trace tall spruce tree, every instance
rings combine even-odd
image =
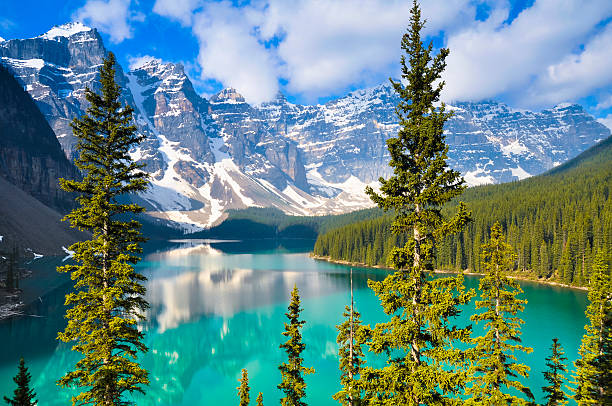
[[[59,386],[87,389],[72,399],[73,404],[120,405],[131,404],[123,399],[124,393],[144,392],[143,386],[148,384],[148,372],[137,363],[138,354],[147,350],[137,324],[144,319],[144,312],[148,306],[144,298],[145,290],[143,283],[146,278],[134,270],[141,249],[139,244],[145,240],[139,232],[140,224],[128,216],[132,214],[144,212],[143,208],[135,204],[122,203],[118,200],[128,194],[144,191],[147,186],[147,175],[139,169],[143,166],[133,162],[128,151],[143,138],[131,124],[133,109],[129,106],[123,106],[119,100],[120,88],[115,81],[115,56],[110,52],[100,68],[100,93],[87,89],[85,95],[90,105],[86,115],[72,122],[73,133],[77,137],[79,156],[75,163],[82,173],[83,180],[60,180],[63,190],[77,193],[78,207],[66,216],[73,227],[91,232],[92,239],[71,245],[76,265],[67,265],[57,269],[61,272],[69,272],[75,283],[75,291],[66,295],[68,325],[58,336],[60,340],[73,344],[72,349],[83,355],[74,368],[58,381]]]
[[[612,404],[612,281],[606,265],[606,253],[601,249],[595,257],[593,262],[588,297],[590,303],[585,313],[590,323],[584,327],[586,331],[583,337],[579,353],[580,357],[575,363],[575,369],[574,382],[577,386],[573,397],[579,405],[597,405],[602,406]]]
[[[248,384],[248,373],[246,369],[242,369],[241,376],[239,380],[241,386],[237,387],[239,400],[239,406],[248,406],[250,401],[250,396],[249,394],[250,388]]]
[[[484,268],[484,276],[479,282],[480,300],[476,301],[476,309],[484,311],[471,316],[471,321],[484,322],[485,335],[472,339],[476,345],[474,353],[475,359],[471,371],[471,384],[466,390],[466,394],[470,397],[465,404],[486,405],[527,404],[525,400],[508,392],[509,387],[524,393],[532,401],[533,397],[530,389],[514,378],[518,376],[528,377],[529,367],[516,362],[515,352],[520,351],[530,353],[532,349],[521,345],[520,326],[524,322],[516,315],[524,310],[526,300],[516,298],[523,292],[518,283],[505,274],[513,268],[516,257],[510,245],[505,242],[499,221],[492,226],[490,241],[482,245],[482,260]]]
[[[445,143],[443,124],[451,117],[443,102],[436,108],[444,82],[439,80],[446,65],[447,49],[442,49],[433,57],[433,45],[424,46],[420,35],[424,26],[419,5],[415,0],[411,12],[409,31],[403,36],[401,46],[406,54],[401,57],[402,78],[405,82],[390,80],[401,99],[396,109],[400,126],[398,134],[387,141],[393,175],[387,180],[380,178],[381,193],[376,193],[371,187],[366,189],[372,200],[385,211],[394,209],[395,215],[391,228],[394,234],[405,237],[407,242],[403,247],[394,247],[389,256],[389,264],[398,271],[379,282],[369,282],[391,320],[377,325],[373,330],[369,345],[371,352],[388,354],[387,364],[383,369],[364,368],[361,376],[367,384],[367,392],[378,394],[375,404],[428,405],[446,404],[464,384],[466,377],[465,352],[457,348],[453,343],[469,341],[470,328],[462,328],[452,325],[452,319],[460,313],[459,307],[471,299],[473,292],[465,292],[462,276],[439,278],[433,278],[432,272],[435,261],[435,244],[446,236],[460,231],[469,220],[469,214],[462,202],[453,218],[445,219],[441,212],[442,205],[461,194],[465,187],[459,172],[447,168],[448,147]]]
[[[557,338],[553,338],[553,343],[551,347],[551,355],[546,358],[546,371],[543,372],[545,380],[550,384],[541,388],[545,394],[545,398],[547,399],[546,406],[558,406],[567,404],[567,396],[562,388],[565,380],[564,374],[568,371],[565,363],[567,360],[563,349]]]
[[[305,348],[305,344],[302,341],[301,329],[306,322],[299,318],[301,313],[299,291],[296,285],[291,293],[291,301],[286,314],[289,321],[284,323],[286,329],[282,334],[287,337],[287,341],[279,346],[287,353],[288,360],[279,366],[282,378],[281,382],[277,387],[283,391],[285,395],[281,400],[281,406],[304,406],[307,404],[302,400],[306,395],[306,384],[304,380],[304,375],[310,374],[315,372],[313,368],[308,368],[303,366],[303,359],[301,355]]]
[[[362,326],[359,312],[354,309],[352,270],[351,268],[351,302],[350,306],[346,306],[343,314],[345,321],[341,324],[337,326],[338,331],[337,342],[339,345],[339,367],[341,371],[341,381],[342,389],[332,396],[334,399],[340,402],[341,405],[350,406],[354,406],[365,404],[359,384],[359,377],[361,369],[365,363],[365,359],[362,347],[365,343],[368,337],[368,330]]]
[[[25,365],[25,361],[22,357],[19,363],[17,375],[13,379],[17,387],[14,391],[13,398],[4,397],[5,402],[12,406],[32,406],[37,404],[35,391],[30,387],[31,375]]]

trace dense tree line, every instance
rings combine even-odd
[[[517,254],[513,270],[527,276],[547,278],[568,284],[587,285],[592,262],[598,248],[612,253],[612,204],[610,197],[612,182],[612,138],[609,138],[568,163],[548,173],[518,182],[469,188],[461,198],[472,212],[473,220],[462,233],[439,241],[436,268],[453,270],[466,269],[481,273],[480,246],[488,241],[488,230],[498,220],[503,228],[505,237]],[[365,264],[386,266],[388,256],[393,246],[405,244],[402,238],[391,234],[391,215],[359,222],[331,230],[319,236],[314,247],[315,255]],[[444,209],[449,211],[457,202],[452,202]]]
[[[338,215],[312,216],[296,216],[288,215],[276,208],[262,208],[252,207],[245,209],[229,210],[227,218],[220,224],[210,229],[193,234],[191,238],[227,238],[232,239],[239,235],[244,239],[277,238],[316,238],[319,234],[338,227],[360,221],[381,217],[382,211],[378,209],[364,209],[349,213]]]

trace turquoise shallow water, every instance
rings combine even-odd
[[[330,396],[338,390],[337,350],[335,325],[340,322],[343,309],[349,298],[348,267],[314,260],[307,256],[313,241],[256,242],[228,242],[184,241],[157,247],[151,246],[138,268],[147,276],[148,299],[151,305],[146,331],[146,342],[150,350],[143,358],[144,365],[151,373],[151,383],[146,398],[137,398],[138,405],[237,405],[236,387],[241,368],[248,368],[253,398],[262,390],[265,404],[277,404],[281,395],[276,388],[280,378],[277,366],[284,358],[279,347],[290,291],[296,283],[302,296],[303,318],[307,321],[303,333],[307,348],[304,355],[306,366],[314,366],[316,373],[307,377],[307,402],[312,405],[335,405]],[[54,338],[63,326],[63,296],[70,286],[67,276],[55,274],[53,270],[58,261],[45,258],[32,265],[38,277],[25,281],[30,316],[0,323],[0,396],[13,392],[12,380],[19,357],[24,356],[33,375],[33,383],[42,405],[69,405],[69,393],[56,387],[55,382],[78,358]],[[532,368],[529,383],[537,397],[541,399],[542,373],[552,337],[558,337],[571,361],[575,360],[586,320],[584,316],[587,301],[586,292],[526,282],[522,284],[528,304],[524,313],[523,341],[534,349],[534,353],[519,357]],[[367,279],[383,279],[387,272],[380,270],[356,269],[354,273],[355,297],[364,322],[374,324],[385,319],[377,299],[367,286]],[[466,277],[466,286],[477,288],[478,277]],[[460,325],[466,323],[467,313],[457,321]]]

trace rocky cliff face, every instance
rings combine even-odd
[[[58,183],[58,178],[75,178],[78,174],[76,168],[67,160],[53,131],[28,94],[6,68],[0,66],[0,176],[47,205],[61,211],[65,210],[73,206],[74,197],[61,190]]]
[[[281,93],[274,101],[257,106],[248,105],[236,89],[225,89],[207,100],[197,94],[181,65],[152,60],[126,74],[118,66],[117,79],[123,89],[123,100],[135,108],[135,124],[147,139],[132,152],[134,159],[144,162],[153,182],[151,189],[139,197],[153,216],[170,221],[189,232],[221,221],[225,209],[253,206],[272,206],[291,214],[319,214],[344,212],[372,205],[363,192],[366,184],[376,185],[378,177],[389,175],[386,140],[397,133],[398,127],[394,110],[398,100],[390,84],[357,91],[323,105],[303,106],[290,103]],[[496,102],[458,103],[449,107],[455,114],[446,127],[450,165],[463,173],[469,185],[503,182],[541,173],[574,156],[610,134],[609,130],[597,122],[578,105],[562,105],[540,112],[518,111]],[[97,32],[77,22],[53,29],[38,38],[0,42],[0,58],[32,96],[54,130],[67,156],[73,156],[75,143],[68,125],[71,119],[84,113],[86,105],[83,95],[86,86],[95,88],[98,67],[107,52]]]

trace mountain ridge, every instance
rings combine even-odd
[[[321,105],[304,106],[291,103],[280,92],[274,101],[250,106],[236,89],[224,89],[208,99],[199,96],[181,64],[165,63],[153,58],[127,72],[117,66],[117,81],[123,88],[122,101],[135,107],[135,123],[146,140],[132,152],[133,158],[145,164],[152,181],[152,188],[140,197],[152,215],[190,233],[220,223],[228,210],[254,206],[273,207],[293,215],[314,215],[346,212],[373,205],[363,191],[366,185],[376,185],[378,177],[390,174],[385,141],[398,129],[394,108],[399,99],[388,84],[358,90]],[[462,172],[470,185],[504,182],[541,173],[569,159],[610,134],[609,130],[590,116],[578,105],[562,105],[539,112],[521,111],[493,101],[475,103],[463,102],[448,107],[456,113],[446,126],[450,166]],[[85,112],[84,87],[96,88],[97,66],[108,52],[96,30],[76,23],[56,27],[36,38],[0,42],[0,61],[11,69],[32,96],[54,130],[67,156],[74,157],[74,140],[68,126],[69,120]]]

